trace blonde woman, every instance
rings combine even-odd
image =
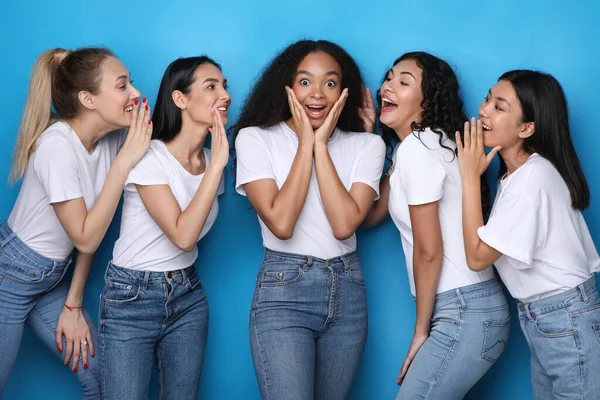
[[[94,360],[96,329],[82,307],[83,292],[95,250],[100,243],[114,215],[129,171],[144,154],[149,145],[152,129],[149,109],[144,99],[139,106],[140,93],[132,86],[129,72],[110,50],[103,48],[84,48],[73,51],[54,49],[42,54],[33,69],[28,96],[17,141],[11,180],[23,179],[19,195],[7,222],[0,224],[0,351],[0,398],[6,385],[17,355],[24,326],[28,326],[69,365],[80,381],[85,399],[101,398],[100,363]],[[71,284],[62,280],[76,247],[77,255]],[[129,132],[109,133],[129,126]],[[51,119],[52,106],[58,119]]]

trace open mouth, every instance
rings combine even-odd
[[[133,105],[128,105],[125,109],[124,108],[125,112],[131,113],[132,112],[134,108]]]
[[[325,105],[307,105],[309,118],[310,117],[317,118],[321,118],[324,114],[326,107]]]
[[[482,127],[484,131],[491,131],[492,129],[492,128],[485,124],[482,124]]]
[[[384,112],[391,111],[397,108],[399,106],[398,105],[389,99],[384,97],[382,97],[382,104],[381,111]]]

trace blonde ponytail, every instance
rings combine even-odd
[[[22,178],[27,166],[30,156],[35,150],[36,141],[42,133],[51,123],[52,91],[52,78],[54,71],[60,64],[71,52],[63,49],[57,48],[43,53],[38,59],[32,71],[28,93],[17,139],[10,178],[10,182],[12,183]]]

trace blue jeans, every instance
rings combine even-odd
[[[356,252],[328,260],[267,250],[258,277],[250,315],[250,334],[252,355],[255,371],[263,399],[272,400],[326,399],[331,400],[347,398],[360,363],[367,334],[367,307],[365,285],[359,260]]]
[[[467,393],[488,370],[504,350],[508,338],[510,315],[508,305],[499,281],[495,278],[488,281],[447,291],[437,295],[432,317],[430,336],[419,350],[406,375],[396,399],[418,399],[447,400],[462,399]]]
[[[208,330],[208,304],[198,276],[193,266],[181,270],[166,272],[137,271],[118,267],[109,262],[100,304],[100,344],[103,384],[103,398],[109,400],[132,399],[148,399],[149,383],[153,366],[156,361],[159,383],[159,399],[197,400]]]
[[[531,351],[531,370],[533,391],[535,399],[564,399],[597,400],[600,396],[600,300],[594,276],[577,287],[563,293],[529,303],[518,302],[520,324]]]
[[[56,344],[56,326],[66,300],[70,284],[62,279],[71,260],[55,261],[44,257],[32,250],[18,238],[6,223],[1,223],[0,228],[0,399],[4,390],[17,357],[25,324],[32,329],[57,357],[64,361],[65,344],[63,336],[63,352],[59,354]],[[100,372],[100,361],[90,356],[88,360],[88,369],[84,368],[80,357],[76,375],[82,385],[83,399],[99,399],[101,395]],[[93,340],[97,344],[97,329],[91,318],[84,312],[86,319],[91,331]]]

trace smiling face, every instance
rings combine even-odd
[[[210,63],[206,63],[199,66],[194,73],[194,81],[190,86],[187,94],[182,94],[182,116],[184,120],[188,119],[195,123],[209,126],[212,125],[212,108],[215,107],[221,116],[224,125],[228,123],[228,111],[231,100],[227,90],[227,82],[219,68]]]
[[[134,108],[134,101],[140,97],[140,93],[131,83],[129,72],[122,62],[114,57],[110,56],[103,61],[101,69],[102,76],[100,82],[99,90],[97,94],[90,94],[95,111],[106,124],[115,129],[125,127],[130,125],[131,114]]]
[[[521,147],[524,139],[533,134],[533,123],[529,122],[528,123],[522,122],[523,114],[520,102],[512,84],[508,81],[500,80],[489,91],[479,109],[478,114],[482,122],[484,131],[484,147],[493,148],[500,145],[503,149],[508,149],[517,147]]]
[[[417,64],[415,60],[407,59],[399,62],[390,70],[385,80],[380,89],[381,101],[382,99],[380,121],[387,126],[395,131],[400,136],[404,136],[410,133],[412,130],[411,126],[412,122],[420,122],[423,111],[421,104],[423,100],[422,85],[422,70]]]
[[[341,85],[342,77],[341,67],[335,59],[326,52],[317,51],[309,54],[302,60],[297,69],[292,88],[298,100],[308,115],[312,128],[316,129],[321,126],[335,103],[340,97],[342,89]]]

